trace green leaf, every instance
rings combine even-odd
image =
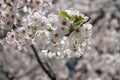
[[[84,18],[80,16],[78,18],[75,14],[73,17],[74,21],[73,22],[70,26],[69,28],[69,32],[73,31],[76,27],[84,21]]]
[[[77,15],[74,15],[70,16],[70,21],[74,21],[76,19]]]
[[[35,31],[34,27],[33,29],[32,27],[32,33],[36,32]]]
[[[75,26],[71,24],[69,28],[69,32],[73,31],[75,27]]]
[[[4,10],[6,10],[10,7],[8,5],[5,5]]]
[[[74,20],[73,24],[78,25],[84,21],[84,18],[80,16]]]
[[[30,0],[30,4],[33,3],[33,0]]]
[[[46,30],[50,31],[48,32],[52,32],[54,30],[50,28]]]
[[[74,31],[75,28],[79,25],[84,22],[85,19],[81,16],[73,15],[69,15],[66,11],[62,10],[59,10],[59,12],[62,17],[67,19],[72,22],[70,26],[69,27],[69,32],[72,33],[70,32]]]
[[[67,12],[66,12],[63,10],[59,10],[60,15],[64,18],[70,19],[70,17]]]

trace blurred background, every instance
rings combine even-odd
[[[84,54],[79,58],[74,58],[74,57],[70,59],[65,62],[60,61],[62,60],[48,59],[49,63],[56,75],[60,80],[120,80],[120,0],[53,0],[53,4],[55,7],[50,8],[48,12],[52,12],[57,13],[58,8],[65,9],[73,8],[78,10],[82,13],[91,18],[90,22],[93,26],[93,33],[91,42],[90,49],[86,49]],[[33,53],[29,53],[33,51],[31,51],[25,54],[22,51],[20,52],[16,50],[15,49],[13,53],[13,48],[10,46],[3,49],[3,47],[0,43],[0,80],[50,80],[49,78],[39,66]],[[43,62],[47,60],[43,59],[42,58]]]

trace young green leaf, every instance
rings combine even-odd
[[[77,17],[77,15],[74,15],[70,16],[70,21],[74,21]]]
[[[33,3],[33,0],[30,0],[30,4]]]
[[[70,19],[70,17],[67,12],[66,12],[63,10],[59,10],[60,15],[64,18]]]
[[[10,7],[8,5],[5,5],[4,10],[6,10]]]
[[[47,29],[49,32],[52,32],[53,30],[54,29],[51,28]]]
[[[74,20],[73,24],[78,25],[84,21],[84,18],[80,16]]]
[[[69,32],[73,31],[75,27],[75,26],[71,24],[69,28]]]

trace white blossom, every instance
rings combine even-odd
[[[90,37],[92,33],[92,26],[90,23],[86,22],[88,19],[88,17],[83,14],[82,14],[77,10],[73,9],[61,10],[59,8],[59,14],[52,13],[52,12],[48,14],[47,8],[51,6],[51,0],[7,0],[7,3],[6,3],[2,0],[0,2],[0,18],[1,16],[0,24],[3,28],[9,30],[5,39],[7,43],[12,45],[16,47],[20,50],[24,49],[25,50],[27,51],[29,45],[30,46],[32,44],[40,45],[41,49],[41,54],[50,58],[54,58],[52,57],[59,58],[68,58],[74,56],[78,57],[84,53],[84,49],[90,44]],[[6,4],[9,3],[10,5]]]

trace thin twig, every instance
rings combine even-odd
[[[83,26],[83,24],[87,23],[90,19],[90,17],[87,17],[89,18],[78,26]],[[76,29],[74,29],[67,34],[64,35],[67,37]]]
[[[51,80],[57,80],[55,75],[53,73],[51,74],[52,73],[48,70],[46,68],[43,64],[35,48],[33,44],[32,43],[31,47],[33,51],[38,62],[41,67],[49,77]]]

